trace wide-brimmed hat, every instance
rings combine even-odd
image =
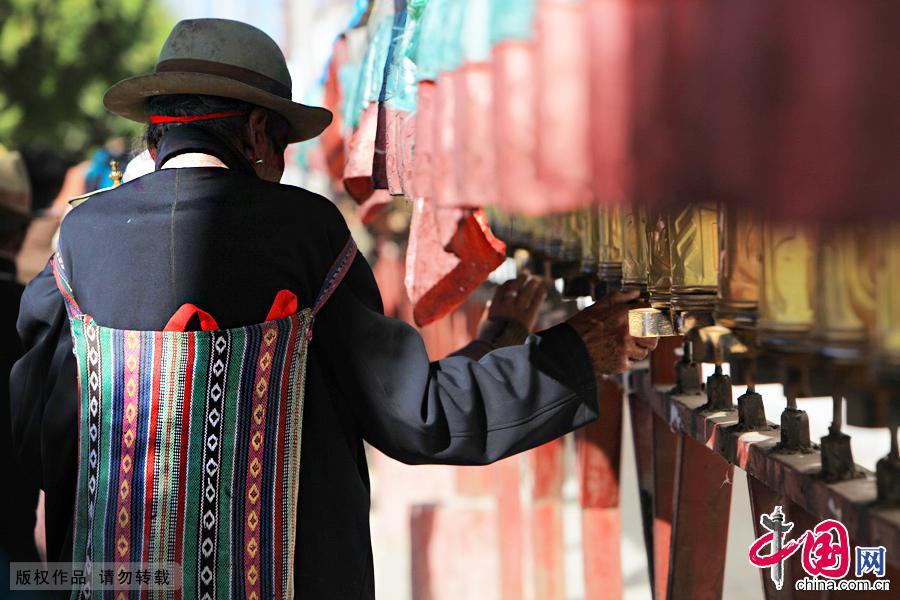
[[[10,152],[0,145],[0,218],[18,217],[24,219],[31,218],[31,188],[27,170],[23,158],[19,152]]]
[[[150,97],[173,94],[196,94],[218,96],[240,100],[269,109],[283,116],[290,125],[289,142],[303,141],[319,135],[332,121],[332,113],[325,108],[308,106],[292,101],[292,82],[284,56],[277,44],[264,32],[246,23],[223,19],[193,19],[178,21],[164,44],[153,73],[129,78],[115,84],[104,94],[103,103],[110,112],[141,123],[148,123],[147,102]]]

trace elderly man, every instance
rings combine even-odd
[[[155,73],[121,81],[106,93],[104,105],[115,114],[148,124],[146,140],[156,171],[88,199],[63,220],[57,258],[25,291],[18,328],[28,352],[13,371],[14,425],[22,455],[41,475],[46,496],[47,546],[49,560],[122,561],[173,559],[184,566],[186,597],[236,597],[373,598],[374,586],[368,523],[369,487],[363,441],[406,463],[486,464],[557,438],[597,417],[596,380],[646,356],[650,343],[628,337],[624,304],[634,296],[619,294],[518,345],[492,350],[510,329],[496,326],[482,337],[481,348],[430,363],[419,334],[405,323],[385,317],[371,269],[354,247],[346,224],[331,202],[304,190],[280,184],[286,145],[317,136],[332,120],[329,111],[292,102],[290,76],[279,48],[263,32],[239,22],[204,19],[178,23],[163,47]],[[281,427],[299,427],[273,407],[296,392],[299,377],[303,462],[298,474],[278,471],[291,460],[270,449]],[[182,370],[194,354],[228,352],[224,338],[281,348],[252,364],[209,362],[209,370]],[[276,385],[263,377],[289,352],[273,340],[314,313],[314,325],[298,345],[305,367]],[[530,315],[542,297],[535,283],[519,280],[504,288],[505,298]],[[289,316],[295,308],[273,314],[284,293],[314,310]],[[227,410],[207,412],[209,421],[180,427],[194,411],[208,411],[212,402],[224,402]],[[138,413],[117,412],[140,385]],[[234,425],[233,437],[199,436],[199,431]],[[233,387],[249,368],[259,376],[244,387]],[[209,329],[208,337],[156,332]],[[138,371],[156,374],[136,381],[116,377]],[[271,440],[253,433],[254,423],[277,434]],[[140,360],[129,354],[132,342],[144,343]],[[261,472],[263,490],[243,487]],[[156,352],[174,340],[185,340],[169,354]],[[67,306],[80,359],[73,357]],[[76,384],[80,376],[84,394],[80,414]],[[104,368],[102,386],[93,378],[99,362]],[[244,404],[257,396],[264,400],[251,411]],[[159,402],[171,407],[171,414],[156,414]],[[209,452],[232,460],[205,462]],[[91,346],[91,331],[100,331],[99,346]],[[265,509],[272,497],[291,499]],[[140,502],[117,500],[141,492]],[[296,496],[285,493],[298,477]],[[271,486],[283,474],[288,484]],[[107,469],[94,477],[98,462]]]

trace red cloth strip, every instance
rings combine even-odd
[[[203,115],[179,116],[150,115],[149,119],[151,124],[180,123],[202,121],[248,115],[248,113],[239,111],[231,111],[227,112],[212,113]]]
[[[190,321],[196,314],[198,316],[200,325],[202,331],[212,331],[220,329],[215,319],[207,312],[190,303],[185,303],[179,308],[166,325],[163,330],[165,332],[185,332]]]

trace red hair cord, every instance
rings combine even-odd
[[[149,118],[151,124],[181,123],[202,121],[240,116],[243,116],[249,113],[237,111],[221,112],[202,115],[182,116],[151,115]]]

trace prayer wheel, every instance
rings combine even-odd
[[[663,310],[671,308],[672,280],[672,270],[671,251],[667,217],[665,213],[653,211],[647,220],[647,233],[649,256],[649,272],[648,285],[649,299],[652,307]]]
[[[875,240],[867,228],[855,225],[829,227],[822,230],[817,240],[815,338],[823,355],[836,360],[861,360],[869,334],[874,328],[876,302],[875,280],[876,262]]]
[[[774,224],[766,221],[762,226],[763,254],[763,283],[760,297],[759,338],[762,345],[771,349],[793,352],[803,352],[811,350],[809,340],[814,324],[815,262],[815,235],[811,229],[801,224]]]
[[[762,273],[762,232],[761,221],[749,211],[720,204],[719,211],[719,242],[721,251],[720,260],[719,293],[716,311],[716,322],[732,329],[754,329],[756,325],[760,296]]]
[[[621,207],[619,214],[620,232],[622,243],[622,273],[623,289],[629,290],[636,289],[646,295],[649,272],[649,251],[646,234],[646,210],[640,206]]]
[[[900,220],[883,227],[876,235],[876,256],[875,285],[876,293],[874,334],[875,352],[877,362],[881,370],[893,380],[900,381]]]
[[[617,287],[621,286],[623,267],[623,259],[621,225],[619,210],[613,207],[601,207],[596,209],[597,229],[597,243],[598,277],[600,281],[612,283]]]
[[[823,227],[817,237],[816,310],[814,337],[820,355],[824,358],[834,401],[833,433],[839,430],[841,399],[847,398],[847,420],[851,425],[875,427],[887,425],[885,408],[867,384],[867,350],[874,325],[876,300],[875,291],[876,252],[874,239],[866,228],[852,224]],[[849,467],[849,451],[845,451],[843,462],[827,461],[822,465],[838,464],[845,472]],[[835,442],[836,438],[822,441],[825,449]]]
[[[567,278],[575,277],[578,273],[581,262],[581,253],[579,223],[571,213],[554,213],[541,221],[546,225],[544,229],[545,233],[542,237],[543,243],[543,256],[550,269],[549,274],[552,279]]]
[[[668,234],[672,265],[671,272],[671,298],[673,307],[677,310],[711,313],[715,307],[718,290],[719,265],[718,228],[718,209],[714,202],[693,203],[668,215]]]
[[[563,297],[574,298],[593,295],[598,281],[599,253],[599,237],[598,233],[599,217],[595,208],[587,207],[570,212],[567,216],[569,225],[567,235],[570,239],[568,243],[573,249],[571,254],[579,256],[577,272],[568,276],[564,283]]]

